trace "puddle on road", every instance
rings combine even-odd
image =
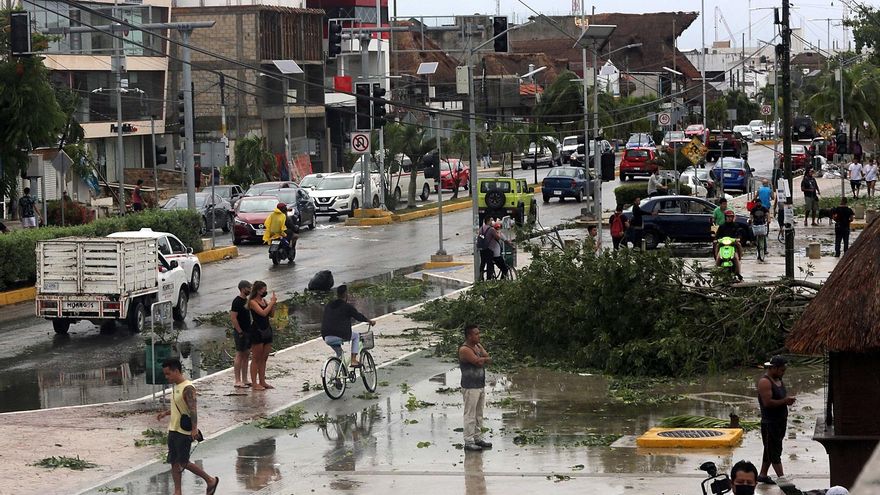
[[[138,398],[159,391],[159,386],[147,384],[147,374],[153,371],[146,366],[145,348],[149,346],[148,334],[134,335],[121,323],[113,333],[91,333],[85,337],[56,335],[51,342],[28,350],[23,354],[0,362],[0,412],[5,412],[108,402]],[[193,379],[221,370],[232,365],[234,349],[223,328],[209,323],[199,324],[191,318],[182,325],[174,327],[180,330],[178,350]],[[424,291],[407,292],[404,299],[396,298],[390,291],[370,290],[382,281],[391,278],[391,274],[348,284],[368,286],[351,294],[352,303],[370,318],[393,312],[455,290],[428,283],[424,283]],[[276,350],[319,336],[323,305],[321,300],[312,300],[306,303],[279,307],[277,325],[282,319],[292,322],[276,333]],[[402,277],[405,272],[396,272],[395,277]],[[226,319],[225,310],[221,321]],[[160,379],[162,370],[157,370]]]

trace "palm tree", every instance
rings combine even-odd
[[[877,113],[880,109],[880,79],[880,69],[868,63],[861,63],[843,71],[843,95],[844,117],[850,127],[850,140],[854,139],[851,133],[856,132],[855,139],[859,140],[859,131],[863,124],[867,124],[867,130],[870,135],[876,135],[878,127]],[[819,85],[819,90],[815,92],[807,99],[805,108],[813,118],[819,121],[833,122],[840,118],[840,82],[835,80],[834,73],[827,72],[820,77],[823,84]]]
[[[546,125],[536,122],[534,122],[527,125],[524,130],[525,136],[528,140],[528,147],[535,145],[536,151],[532,165],[535,171],[534,183],[537,183],[537,155],[549,149],[552,155],[557,153],[557,149],[556,142],[552,139],[553,129]],[[524,158],[523,163],[523,169],[527,164]],[[551,167],[552,165],[552,157],[551,155]]]
[[[512,177],[513,169],[514,153],[520,151],[528,145],[527,137],[524,133],[522,126],[514,123],[497,126],[492,133],[492,147],[502,153],[501,159],[502,173],[504,176],[505,154],[510,153],[511,173]]]
[[[235,160],[233,165],[227,167],[224,176],[233,183],[241,185],[245,190],[253,183],[261,179],[272,180],[272,174],[266,171],[266,165],[274,163],[274,157],[268,149],[266,139],[256,135],[250,135],[237,141],[235,145]]]
[[[423,127],[411,124],[399,124],[399,129],[395,130],[391,138],[394,143],[394,148],[400,150],[399,152],[409,156],[414,166],[411,168],[410,182],[407,194],[408,202],[409,207],[415,205],[416,201],[416,191],[417,175],[419,172],[419,167],[415,166],[424,155],[432,151],[436,146],[436,138],[432,137],[428,138],[426,132]],[[386,140],[386,145],[390,144]]]

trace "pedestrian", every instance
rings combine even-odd
[[[609,220],[609,227],[612,240],[613,248],[615,251],[619,249],[621,242],[624,238],[627,226],[626,218],[623,215],[623,206],[619,203],[616,207],[615,211],[611,216]]]
[[[817,221],[819,205],[819,198],[820,192],[812,169],[808,168],[801,182],[801,191],[803,192],[805,200],[805,213],[804,226],[807,226],[808,219],[812,214],[812,226],[818,225]]]
[[[132,203],[132,211],[137,212],[142,211],[144,207],[142,195],[142,186],[144,181],[142,179],[138,179],[135,187],[132,193],[131,201]]]
[[[36,228],[38,224],[37,217],[39,214],[36,207],[36,199],[30,195],[30,188],[25,186],[21,199],[20,197],[18,202],[19,210],[19,216],[21,220],[22,228]]]
[[[326,344],[336,349],[340,349],[337,353],[341,352],[341,343],[351,341],[350,358],[351,356],[350,366],[355,367],[360,366],[358,358],[360,343],[360,334],[352,330],[352,319],[366,323],[371,327],[376,324],[375,320],[369,319],[348,302],[347,285],[341,285],[337,287],[337,298],[326,305],[322,316],[321,335]]]
[[[627,236],[633,247],[641,249],[641,245],[644,231],[644,222],[643,217],[646,215],[653,215],[653,213],[645,210],[642,210],[640,206],[641,201],[641,197],[636,197],[632,207],[632,218],[629,223],[629,227],[627,231]]]
[[[477,241],[477,245],[480,255],[480,280],[489,280],[495,278],[493,263],[493,258],[491,244],[495,236],[495,232],[492,226],[492,219],[488,214],[483,218],[483,223],[478,232]]]
[[[754,199],[752,208],[750,210],[750,222],[753,227],[753,231],[763,231],[763,235],[766,236],[769,230],[769,219],[770,209],[764,206],[763,201],[759,193]],[[763,248],[765,257],[768,253],[768,249],[765,236],[764,248]],[[759,245],[757,249],[761,249]]]
[[[849,178],[852,192],[854,198],[858,198],[859,196],[861,184],[863,177],[863,167],[858,158],[856,158],[848,167]]]
[[[649,178],[647,186],[647,194],[649,198],[667,193],[667,187],[663,184],[659,174],[659,168],[657,168]]]
[[[773,356],[769,362],[765,363],[766,373],[757,381],[758,400],[761,416],[761,436],[764,449],[761,469],[756,481],[761,483],[776,484],[767,474],[771,464],[778,478],[784,476],[783,467],[781,459],[788,415],[788,406],[795,402],[795,398],[788,395],[783,379],[786,368],[787,360],[781,356]]]
[[[274,332],[271,326],[270,319],[273,315],[277,301],[276,295],[273,291],[270,301],[265,301],[268,293],[266,282],[261,281],[255,281],[248,297],[248,308],[251,313],[252,320],[250,337],[251,343],[251,354],[250,373],[253,390],[263,390],[275,388],[266,382],[266,369],[268,357],[271,352]]]
[[[730,478],[733,495],[753,495],[757,484],[758,471],[754,464],[745,460],[741,460],[734,464],[731,470]]]
[[[867,190],[867,196],[872,199],[875,195],[875,187],[877,179],[878,173],[878,168],[876,158],[872,158],[869,163],[865,165],[863,170],[864,176],[866,182]]]
[[[835,257],[839,257],[841,252],[841,241],[843,244],[843,250],[844,254],[848,250],[849,240],[851,228],[851,224],[854,219],[854,211],[847,206],[847,197],[842,197],[839,206],[833,209],[832,214],[832,219],[835,223]]]
[[[480,342],[480,327],[474,324],[467,324],[464,329],[465,342],[461,345],[458,352],[461,375],[461,388],[464,402],[463,417],[464,450],[469,451],[480,451],[492,448],[492,444],[482,439],[483,413],[485,398],[485,367],[492,362],[491,358]]]
[[[501,273],[501,279],[508,279],[508,267],[504,256],[504,246],[510,243],[507,238],[501,231],[501,222],[495,222],[494,227],[494,238],[490,245],[492,250],[493,261]]]
[[[600,243],[598,227],[595,225],[588,225],[588,238],[592,245],[593,251],[598,254],[600,251]]]
[[[770,180],[765,178],[762,180],[762,184],[758,191],[757,195],[760,202],[767,210],[771,209],[773,200],[775,199],[775,194],[770,185]]]
[[[713,211],[713,226],[717,228],[724,224],[726,220],[725,217],[725,211],[727,211],[728,202],[726,198],[720,198],[718,205]]]
[[[233,300],[230,313],[230,317],[233,328],[233,337],[236,353],[234,359],[234,388],[245,388],[252,385],[247,378],[251,344],[250,340],[251,334],[251,313],[248,307],[248,297],[252,289],[252,284],[246,280],[241,280],[238,285],[239,293]]]
[[[200,442],[203,438],[198,426],[196,391],[192,383],[184,377],[180,360],[176,358],[170,358],[163,361],[162,367],[163,373],[168,382],[173,385],[170,409],[160,412],[157,416],[157,420],[161,421],[165,416],[170,416],[167,442],[168,448],[167,463],[172,464],[171,473],[174,485],[174,495],[182,495],[182,474],[184,470],[188,470],[203,479],[207,485],[206,495],[214,495],[220,480],[219,476],[210,476],[197,464],[190,461],[191,445],[193,441]]]

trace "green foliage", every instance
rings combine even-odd
[[[167,444],[168,434],[167,430],[158,430],[150,428],[150,429],[145,430],[140,434],[145,438],[139,439],[135,439],[134,444],[137,447],[142,447],[152,445],[163,445]]]
[[[647,181],[636,181],[623,184],[615,188],[614,192],[617,204],[626,205],[632,205],[636,198],[647,199]],[[689,186],[685,184],[679,184],[680,194],[689,196],[692,192]],[[675,182],[669,182],[667,187],[674,193],[675,187]]]
[[[853,3],[852,5],[854,16],[846,22],[846,25],[852,28],[856,51],[857,53],[870,52],[870,59],[876,64],[880,64],[880,10],[876,7],[870,5],[866,3]]]
[[[673,416],[662,419],[658,426],[669,428],[730,428],[730,421],[712,417],[689,415],[681,415],[679,416]],[[746,431],[752,431],[760,428],[760,420],[740,420],[740,426]]]
[[[268,149],[266,139],[255,135],[251,135],[238,140],[235,145],[235,158],[234,163],[221,169],[221,174],[225,183],[238,184],[246,191],[253,183],[268,180],[272,180],[274,176],[274,157]]]
[[[843,102],[845,110],[844,115],[851,128],[858,132],[866,123],[869,135],[876,136],[878,127],[878,120],[876,116],[880,108],[878,104],[880,100],[880,69],[869,63],[861,63],[850,67],[845,67],[843,74]],[[817,122],[833,122],[840,117],[840,83],[836,81],[833,72],[825,71],[819,78],[820,89],[809,95],[806,100],[805,109]]]
[[[541,100],[535,108],[535,114],[550,121],[562,121],[563,123],[554,126],[559,131],[571,131],[582,129],[583,121],[571,117],[583,113],[583,84],[577,81],[577,75],[571,71],[565,70],[550,84],[541,96]]]
[[[97,467],[97,464],[80,459],[79,455],[74,458],[66,456],[51,456],[53,457],[44,458],[32,464],[34,466],[48,468],[50,469],[63,468],[80,471]]]
[[[768,282],[764,288],[725,286],[700,271],[698,266],[673,257],[663,250],[646,252],[630,250],[605,251],[597,255],[585,244],[562,250],[534,250],[531,264],[521,269],[516,280],[499,283],[480,283],[454,300],[433,300],[410,316],[418,321],[429,321],[449,331],[441,343],[444,354],[454,356],[462,339],[460,330],[467,322],[480,325],[482,340],[493,357],[493,367],[514,363],[533,363],[570,370],[595,369],[615,374],[673,376],[725,369],[762,360],[768,351],[783,346],[783,334],[803,309],[803,295],[787,283]]]
[[[410,393],[405,404],[406,409],[411,412],[421,408],[425,408],[430,407],[436,404],[420,400],[414,395]]]
[[[256,427],[268,429],[297,429],[311,421],[305,418],[306,412],[302,407],[297,406],[286,410],[280,414],[259,420],[256,424]]]
[[[527,136],[523,135],[523,126],[513,123],[498,126],[491,132],[491,145],[493,150],[501,153],[502,172],[505,164],[505,158],[506,154],[510,154],[510,163],[512,168],[515,153],[521,152],[528,144]]]
[[[36,272],[36,259],[35,250],[38,241],[70,236],[93,237],[103,237],[114,232],[139,230],[145,227],[174,234],[186,245],[191,247],[197,252],[202,250],[201,238],[198,233],[201,219],[197,212],[186,210],[147,210],[123,216],[101,219],[82,225],[66,227],[46,227],[34,229],[22,229],[0,236],[0,252],[5,253],[0,259],[0,289],[12,286],[16,283],[35,280]]]
[[[711,102],[707,106],[707,115],[710,127],[713,129],[730,129],[732,126],[728,119],[727,109],[737,109],[737,116],[735,124],[739,122],[747,122],[761,118],[759,105],[748,97],[744,92],[730,90],[721,97]]]
[[[659,383],[657,380],[647,380],[643,378],[636,379],[624,378],[615,378],[610,381],[608,388],[610,397],[619,402],[628,405],[649,406],[676,402],[684,398],[677,394],[662,394],[658,393],[655,386]]]
[[[429,287],[427,283],[421,279],[417,279],[399,276],[378,282],[354,282],[348,286],[351,295],[356,297],[367,298],[377,301],[414,300],[424,297]]]

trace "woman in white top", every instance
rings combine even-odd
[[[874,197],[875,185],[877,180],[878,170],[876,159],[872,159],[864,168],[864,174],[867,185],[867,194],[869,198]]]
[[[856,159],[848,168],[852,194],[854,198],[858,198],[861,185],[861,182],[863,178],[863,168],[860,162]]]

